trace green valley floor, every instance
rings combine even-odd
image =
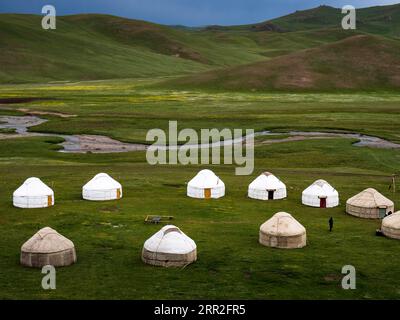
[[[147,165],[145,151],[108,154],[75,154],[58,152],[61,139],[56,137],[32,137],[0,140],[0,298],[7,299],[350,299],[400,299],[399,241],[375,236],[381,221],[359,219],[345,214],[345,203],[348,198],[368,187],[373,187],[400,205],[399,193],[388,189],[393,175],[400,172],[400,149],[384,149],[353,146],[354,140],[337,138],[296,141],[257,146],[255,150],[255,170],[251,176],[234,176],[234,165]],[[122,141],[145,143],[146,132],[153,128],[168,128],[168,120],[177,120],[180,128],[246,128],[284,132],[288,130],[358,132],[400,143],[400,94],[392,92],[350,93],[259,93],[190,91],[166,90],[158,86],[160,79],[128,80],[0,86],[0,98],[10,100],[20,97],[37,98],[28,102],[0,104],[0,115],[39,114],[50,121],[30,129],[37,132],[79,134],[102,134]],[[25,268],[19,265],[20,246],[36,232],[44,226],[50,226],[73,241],[76,247],[78,259],[76,265],[57,269],[57,290],[46,291],[41,288],[42,275],[39,269]],[[144,224],[144,218],[148,215],[174,215],[173,222],[197,243],[198,261],[182,269],[153,267],[141,263],[141,251],[144,242],[162,226]],[[282,250],[263,247],[258,242],[259,226],[278,211],[287,211],[306,227],[308,246],[297,250]],[[56,206],[44,209],[25,210],[12,207],[12,192],[29,176],[39,177],[55,191]],[[98,172],[107,172],[123,185],[124,197],[119,201],[97,203],[81,200],[81,187]],[[201,168],[211,168],[226,184],[226,197],[216,200],[206,201],[188,198],[186,194],[186,184]],[[280,201],[258,201],[247,198],[247,185],[263,171],[271,171],[288,186],[288,198]],[[301,205],[301,192],[314,181],[321,178],[326,180],[340,192],[340,206],[332,209],[311,208]],[[357,290],[343,290],[341,286],[343,265],[353,265],[357,272]],[[328,219],[333,216],[335,229],[330,233],[328,229]]]

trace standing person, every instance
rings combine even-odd
[[[331,232],[333,228],[333,217],[330,217],[329,222],[329,231]]]

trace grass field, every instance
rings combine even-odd
[[[354,218],[344,213],[345,200],[367,187],[375,187],[400,206],[399,194],[388,190],[392,174],[400,172],[400,151],[354,147],[349,139],[334,139],[291,142],[257,147],[255,154],[255,172],[250,176],[235,176],[233,165],[191,166],[151,166],[146,163],[144,152],[113,154],[67,154],[57,152],[59,139],[52,137],[6,139],[0,142],[0,248],[0,297],[11,299],[79,299],[166,299],[219,298],[268,299],[400,299],[399,242],[374,235],[381,222]],[[375,135],[399,142],[399,111],[400,95],[393,92],[355,93],[296,94],[189,91],[174,91],[157,88],[160,79],[124,80],[54,84],[4,85],[0,87],[0,97],[32,97],[52,99],[9,105],[0,114],[24,114],[16,109],[66,113],[77,116],[68,118],[41,114],[48,122],[32,129],[43,132],[88,133],[103,134],[126,141],[144,142],[147,129],[166,128],[169,120],[178,120],[179,128],[244,128],[284,130],[341,130]],[[167,269],[148,266],[142,263],[140,257],[143,242],[161,227],[143,224],[147,214],[173,215],[175,224],[197,242],[199,261],[183,269]],[[78,262],[74,266],[57,269],[57,289],[50,292],[41,289],[42,274],[36,269],[23,268],[19,264],[20,246],[39,229],[45,226],[51,226],[74,242],[77,250]],[[278,211],[288,211],[307,228],[308,246],[303,249],[286,251],[264,247],[258,244],[258,229],[261,224]],[[32,211],[12,207],[12,192],[29,176],[38,176],[55,190],[56,206]],[[94,203],[81,200],[81,187],[97,172],[107,172],[120,181],[124,189],[124,198],[117,202]],[[213,201],[194,200],[186,197],[186,183],[203,167],[211,168],[226,183],[226,197]],[[257,175],[267,170],[279,176],[288,186],[288,198],[282,201],[266,202],[248,199],[246,195],[248,185]],[[340,206],[332,209],[316,209],[303,206],[300,200],[302,190],[319,177],[328,180],[340,193]],[[341,287],[341,267],[349,263],[357,269],[357,290],[344,291]],[[335,219],[334,232],[328,233],[328,220],[331,215]]]
[[[257,131],[266,130],[288,130],[292,129],[309,131],[326,130],[340,130],[363,133],[382,137],[400,143],[398,127],[400,116],[398,112],[400,96],[394,92],[301,94],[291,93],[261,93],[186,91],[159,89],[157,84],[164,79],[148,79],[144,80],[122,80],[85,82],[62,84],[14,85],[4,85],[0,87],[0,95],[10,98],[22,96],[54,99],[34,101],[28,104],[13,104],[13,109],[39,110],[49,112],[61,112],[78,117],[60,117],[49,115],[41,116],[52,120],[34,128],[38,131],[76,134],[80,133],[103,134],[128,142],[145,142],[147,130],[151,128],[168,129],[168,120],[177,120],[179,128],[192,128],[196,129],[207,128],[252,128]]]

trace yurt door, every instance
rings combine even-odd
[[[320,208],[326,208],[326,198],[320,198]]]
[[[47,198],[48,204],[46,205],[51,206],[52,206],[52,197],[50,194]]]
[[[268,200],[273,200],[274,198],[274,190],[268,190]]]
[[[204,198],[207,199],[211,198],[211,188],[208,188],[204,189]]]
[[[386,214],[386,208],[379,208],[379,216],[380,218],[384,218]]]
[[[117,192],[117,199],[120,199],[121,197],[121,191],[118,187]]]

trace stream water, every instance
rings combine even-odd
[[[125,143],[105,136],[97,135],[68,135],[52,133],[43,133],[29,132],[28,128],[44,123],[48,120],[35,116],[0,116],[0,129],[14,129],[16,133],[0,133],[0,140],[21,137],[48,136],[62,137],[65,141],[59,144],[64,148],[59,152],[82,153],[90,152],[95,153],[110,153],[136,151],[146,150],[149,146],[144,144]],[[378,137],[371,136],[354,133],[320,132],[310,132],[292,131],[284,133],[273,133],[269,131],[256,132],[252,137],[267,136],[274,136],[274,139],[267,139],[256,144],[261,145],[294,141],[298,141],[316,139],[340,138],[355,139],[359,141],[353,144],[360,147],[385,148],[388,149],[400,148],[400,144],[394,143]],[[245,143],[250,136],[246,136],[238,138],[220,142],[196,145],[190,146],[190,148],[202,148],[217,147],[241,143]],[[170,147],[158,147],[161,149],[170,149]]]

